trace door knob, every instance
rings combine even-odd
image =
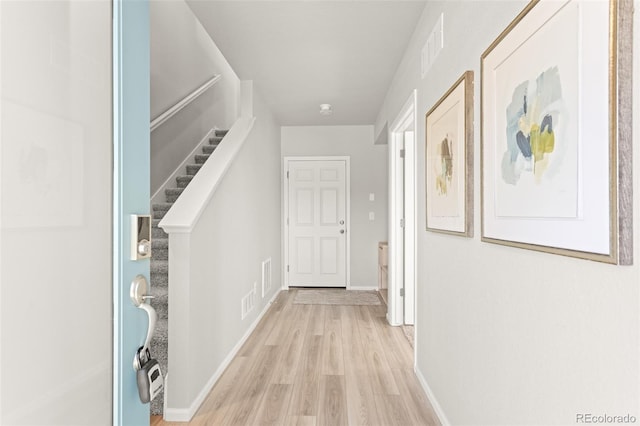
[[[343,230],[342,228],[340,231],[341,234],[344,234],[345,232],[344,228]]]

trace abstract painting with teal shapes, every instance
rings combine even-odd
[[[446,195],[452,179],[453,173],[453,155],[452,142],[448,134],[447,134],[443,140],[437,145],[436,150],[437,155],[436,156],[438,163],[435,168],[436,174],[436,190],[439,195]]]
[[[540,182],[549,172],[550,164],[560,159],[557,154],[557,144],[561,142],[554,131],[564,117],[562,117],[562,91],[560,75],[556,65],[539,74],[535,81],[525,81],[519,84],[513,92],[511,102],[506,109],[506,122],[507,149],[503,156],[501,167],[503,180],[509,184],[516,185],[524,173],[532,174],[535,182]]]

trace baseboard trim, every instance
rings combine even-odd
[[[377,291],[379,287],[375,286],[357,286],[351,285],[348,289],[348,290],[353,291]]]
[[[210,129],[202,139],[185,158],[182,162],[154,193],[151,198],[151,205],[160,203],[164,203],[164,199],[160,197],[164,197],[164,190],[168,188],[173,188],[177,187],[175,180],[177,176],[183,175],[187,172],[185,170],[187,165],[193,163],[195,155],[200,154],[203,146],[207,144],[210,138],[213,137],[214,133],[217,128]]]
[[[186,422],[190,421],[207,397],[211,390],[235,357],[257,326],[270,307],[280,291],[275,291],[271,298],[266,304],[262,311],[250,326],[242,337],[238,342],[231,350],[217,369],[210,378],[192,403],[188,408],[169,408],[164,406],[164,421]],[[164,380],[167,381],[168,377]]]
[[[442,408],[438,402],[428,383],[420,370],[415,366],[414,370],[419,382],[422,387],[424,391],[442,426],[450,426],[451,424],[448,419]]]

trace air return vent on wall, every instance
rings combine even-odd
[[[257,282],[254,282],[253,286],[250,292],[243,297],[241,301],[241,318],[243,319],[254,309],[256,300],[257,286]]]
[[[262,297],[264,298],[271,288],[271,280],[272,282],[271,273],[271,258],[269,258],[262,262]]]
[[[436,58],[444,46],[444,35],[443,24],[444,16],[441,14],[434,26],[421,52],[421,77],[424,79],[427,73],[435,61]]]

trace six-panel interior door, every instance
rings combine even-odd
[[[295,160],[289,161],[288,176],[288,233],[289,285],[311,287],[346,287],[346,236],[347,228],[346,205],[346,160]]]

